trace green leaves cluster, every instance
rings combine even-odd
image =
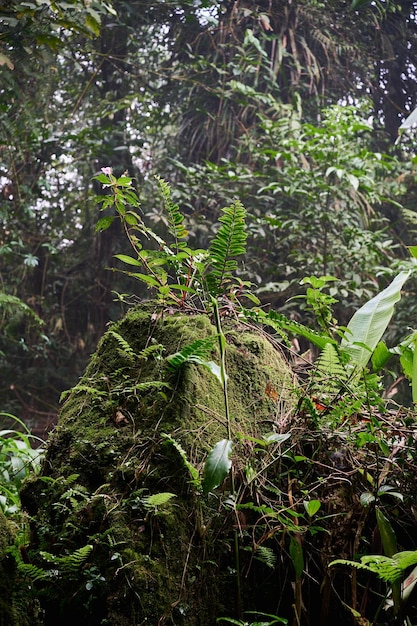
[[[223,209],[220,219],[220,227],[214,236],[207,250],[191,249],[184,240],[189,235],[184,225],[184,219],[177,204],[173,202],[170,188],[166,182],[158,178],[158,184],[168,218],[169,234],[172,241],[163,240],[151,227],[147,226],[139,213],[140,203],[130,177],[124,175],[118,178],[113,175],[110,168],[102,168],[102,172],[95,177],[109,193],[95,198],[101,205],[101,211],[114,208],[117,215],[106,215],[97,222],[96,231],[100,232],[109,229],[115,219],[120,219],[135,256],[120,254],[115,255],[117,259],[128,265],[143,271],[123,271],[128,275],[144,283],[149,288],[155,288],[159,297],[183,306],[193,302],[193,297],[197,298],[200,307],[210,308],[210,296],[226,296],[234,300],[236,292],[243,292],[250,284],[246,281],[238,280],[234,275],[238,268],[237,257],[245,253],[247,236],[245,222],[246,211],[239,201]]]

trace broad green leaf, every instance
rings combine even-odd
[[[232,463],[231,459],[232,447],[232,441],[227,439],[223,439],[216,444],[209,453],[204,466],[202,487],[205,495],[220,485],[226,477],[230,471]]]
[[[190,360],[204,367],[214,375],[222,386],[224,382],[222,375],[222,368],[213,361],[208,361],[201,359],[197,357],[192,358]],[[226,378],[227,381],[227,375]]]
[[[396,277],[390,285],[369,301],[355,313],[348,324],[345,336],[342,340],[341,345],[351,357],[353,364],[360,368],[365,367],[383,335],[393,314],[395,304],[401,299],[401,290],[406,280],[410,277],[411,271],[402,271]]]
[[[375,507],[376,516],[378,528],[380,533],[383,550],[385,555],[392,558],[397,552],[397,541],[395,533],[389,521],[381,511],[379,507]],[[392,582],[392,594],[394,605],[394,613],[397,614],[399,610],[401,602],[401,584],[399,579]]]
[[[374,371],[377,372],[383,368],[392,356],[391,352],[383,341],[380,341],[377,345],[372,355],[372,366]]]
[[[311,517],[315,515],[320,508],[322,503],[318,500],[314,499],[315,500],[304,501],[303,504],[306,511],[309,517]]]
[[[105,216],[98,221],[95,228],[95,232],[101,232],[109,228],[115,218],[115,216]]]
[[[116,258],[121,261],[127,264],[137,266],[142,266],[142,262],[140,260],[136,259],[124,254],[116,254],[115,257]]]
[[[375,501],[375,495],[370,492],[362,492],[360,496],[360,502],[362,506],[367,507],[374,503]]]
[[[417,246],[408,246],[408,248],[412,257],[415,258],[417,258]],[[416,110],[417,112],[417,109]]]
[[[378,507],[375,508],[378,527],[380,533],[382,545],[384,552],[386,556],[391,557],[397,553],[397,542],[395,534],[393,529],[389,521],[381,511]]]
[[[304,565],[303,550],[301,544],[295,536],[291,536],[289,549],[290,555],[295,571],[296,575],[298,578],[302,576],[304,569]]]

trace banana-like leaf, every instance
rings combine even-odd
[[[417,108],[415,108],[408,117],[404,120],[399,129],[400,131],[402,130],[406,130],[412,127],[417,121]]]
[[[353,316],[348,324],[346,333],[341,343],[341,347],[346,350],[351,357],[351,362],[359,368],[365,367],[383,335],[393,314],[395,304],[401,299],[401,290],[404,284],[411,274],[410,270],[400,272],[387,288],[382,291],[360,308]]]
[[[209,453],[204,466],[203,475],[203,484],[202,482],[203,492],[206,494],[220,485],[229,473],[232,463],[231,459],[232,447],[232,440],[224,439],[215,444],[215,445]]]

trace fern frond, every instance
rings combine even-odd
[[[315,370],[313,374],[313,385],[316,392],[325,395],[334,395],[338,393],[345,382],[347,381],[348,377],[346,370],[341,362],[335,346],[328,342],[323,348],[321,353],[315,363]]]
[[[41,581],[50,580],[52,574],[50,570],[46,570],[39,567],[31,563],[18,562],[18,570],[20,574],[24,577],[28,579],[33,583]]]
[[[153,494],[142,498],[142,502],[146,509],[152,510],[165,505],[173,498],[176,497],[175,494],[168,492],[160,492],[162,493]]]
[[[135,353],[128,342],[118,333],[113,330],[109,330],[108,335],[112,336],[116,340],[118,344],[117,350],[119,354],[127,359],[131,363],[133,363],[136,357]]]
[[[34,322],[40,326],[44,324],[44,323],[36,314],[33,309],[16,296],[11,295],[0,292],[0,310],[6,314],[10,315],[14,313],[20,313],[27,316]]]
[[[222,215],[219,220],[221,222],[221,226],[210,244],[208,260],[211,270],[207,277],[208,282],[214,284],[214,290],[218,293],[221,291],[225,283],[231,279],[237,268],[237,262],[235,257],[240,255],[245,254],[247,234],[245,224],[246,211],[240,201],[236,200],[231,206],[222,209]]]
[[[174,237],[177,251],[178,253],[180,246],[179,239],[185,238],[188,234],[183,222],[184,218],[179,209],[179,206],[173,202],[170,187],[166,181],[157,176],[156,179],[160,188],[164,203],[164,207],[168,215],[168,225],[170,234]]]
[[[365,570],[375,574],[382,580],[391,584],[393,584],[401,578],[402,572],[407,566],[403,567],[400,566],[400,562],[395,557],[399,556],[395,554],[393,558],[380,555],[370,555],[361,557],[360,562],[346,560],[344,559],[340,559],[333,561],[329,564],[329,567],[336,565],[347,565],[359,569]],[[414,560],[408,564],[416,563],[417,560]]]
[[[57,556],[45,551],[40,551],[40,556],[49,564],[56,566],[60,574],[64,576],[69,576],[76,573],[88,558],[93,548],[92,544],[87,544],[79,548],[69,555]]]
[[[271,548],[261,545],[256,547],[255,553],[255,557],[269,568],[271,569],[275,569],[276,562],[277,560],[277,556]]]
[[[162,353],[165,349],[163,345],[161,344],[151,344],[153,345],[148,346],[139,352],[138,357],[138,358],[146,360],[152,355],[156,353],[157,355]]]
[[[94,397],[102,397],[107,395],[107,392],[99,390],[88,385],[82,384],[78,384],[74,388],[65,391],[61,393],[60,400],[61,402],[73,394],[82,393],[86,393]]]
[[[137,384],[129,388],[125,391],[136,392],[134,393],[141,392],[145,393],[151,390],[156,390],[161,391],[165,390],[168,391],[172,389],[171,384],[161,381],[146,381]]]
[[[174,371],[178,370],[184,363],[189,362],[198,361],[199,359],[203,359],[213,350],[214,344],[217,340],[217,335],[203,339],[199,339],[187,345],[180,351],[170,356],[166,359],[171,370]]]
[[[188,460],[187,455],[185,451],[179,443],[168,434],[162,433],[161,436],[165,438],[169,443],[173,445],[180,455],[185,466],[188,470],[192,479],[191,483],[198,487],[201,487],[201,482],[199,476],[199,472],[197,468],[193,466],[191,462]]]

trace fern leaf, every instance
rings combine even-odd
[[[335,346],[328,342],[323,348],[321,353],[315,364],[316,369],[313,376],[314,382],[313,386],[315,392],[324,395],[336,395],[348,377],[346,370],[340,360]]]
[[[152,355],[156,353],[157,358],[164,350],[164,346],[161,344],[153,344],[149,346],[140,351],[139,355],[138,353],[138,358],[146,360]]]
[[[277,558],[276,554],[274,552],[271,548],[261,545],[257,547],[255,553],[256,558],[263,563],[270,569],[275,569]]]
[[[237,268],[237,262],[235,257],[246,253],[246,243],[247,235],[245,225],[246,210],[241,203],[237,200],[230,206],[222,209],[222,217],[220,217],[221,226],[216,234],[209,247],[209,255],[208,259],[211,270],[207,277],[208,282],[213,284],[214,289],[217,293],[221,291],[225,283],[231,279]]]
[[[164,203],[164,207],[168,215],[168,223],[170,234],[174,237],[177,250],[181,247],[178,240],[187,237],[188,233],[184,226],[183,222],[184,218],[179,209],[179,206],[173,202],[170,187],[166,181],[157,176],[156,178],[158,182],[162,195]]]
[[[127,359],[131,363],[133,363],[136,357],[135,353],[128,342],[118,333],[113,330],[109,330],[108,335],[112,336],[118,343],[118,350],[119,354]]]
[[[184,363],[189,362],[197,361],[200,359],[204,359],[213,349],[214,344],[217,339],[217,335],[214,336],[196,340],[190,344],[187,345],[180,351],[166,358],[169,366],[172,371],[178,370]]]
[[[146,509],[152,510],[165,505],[173,498],[176,497],[175,494],[168,492],[162,492],[160,493],[154,494],[147,496],[142,499],[142,503],[143,503]]]
[[[30,563],[18,562],[18,570],[21,575],[28,579],[33,583],[35,582],[47,580],[51,578],[51,574],[50,570],[46,570],[39,567]]]
[[[173,445],[180,455],[185,466],[188,470],[192,479],[192,483],[197,487],[201,487],[201,481],[200,481],[198,469],[192,465],[192,463],[188,460],[187,455],[185,451],[180,444],[169,435],[163,433],[162,435],[169,443]]]
[[[359,562],[340,559],[333,561],[329,564],[329,567],[339,564],[342,565],[347,565],[359,569],[365,570],[375,574],[382,580],[391,584],[393,584],[401,578],[402,570],[397,561],[393,558],[380,555],[370,555],[368,556],[363,556]]]

